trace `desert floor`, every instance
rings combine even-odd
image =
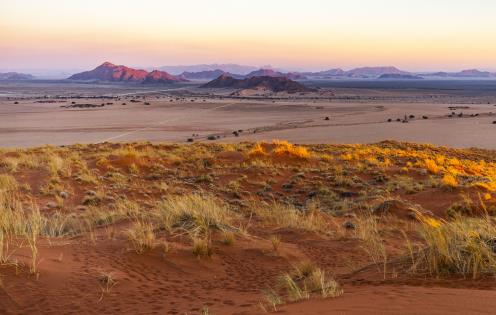
[[[281,139],[297,143],[371,143],[388,139],[457,147],[496,148],[494,138],[496,125],[491,123],[496,120],[496,92],[452,89],[434,90],[411,89],[331,88],[336,96],[314,99],[314,95],[289,99],[287,95],[273,99],[241,99],[212,97],[212,91],[199,90],[196,85],[177,88],[145,88],[141,86],[73,84],[63,83],[33,83],[29,84],[0,84],[0,147],[28,147],[46,144],[63,145],[78,143],[96,143],[108,141],[124,141],[184,142],[194,134],[197,141],[205,141],[208,136],[215,135],[221,137],[216,141],[229,142]],[[79,104],[114,104],[96,108],[60,108],[72,102]],[[416,116],[407,123],[395,122],[398,118],[403,120],[405,116]],[[243,130],[238,138],[233,135],[234,130]],[[119,99],[103,99],[99,96],[113,96]],[[131,103],[131,99],[140,99],[140,103]],[[39,103],[50,100],[55,103]],[[447,117],[454,112],[454,117]]]

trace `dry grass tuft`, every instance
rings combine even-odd
[[[320,294],[324,298],[330,297],[334,298],[342,295],[344,291],[340,285],[335,279],[327,277],[326,273],[322,269],[316,268],[307,278],[307,286],[311,292],[316,292]]]
[[[156,243],[156,237],[154,232],[154,228],[152,224],[140,221],[136,221],[131,228],[127,229],[127,235],[129,239],[132,243],[136,253],[141,254],[149,250],[153,249]]]
[[[234,244],[235,240],[235,235],[233,232],[229,231],[224,231],[222,234],[222,243],[227,246],[231,246]]]
[[[203,238],[193,238],[193,245],[192,250],[194,255],[199,258],[205,257],[210,258],[213,254],[214,253],[210,240]]]
[[[469,218],[458,216],[451,221],[441,221],[418,214],[422,224],[420,231],[423,240],[426,245],[424,249],[420,251],[416,264],[416,269],[422,268],[430,274],[441,275],[448,275],[452,274],[466,276],[470,276],[475,279],[485,274],[496,275],[496,228],[493,219],[489,217],[479,218]]]
[[[159,219],[164,226],[169,230],[176,228],[184,229],[196,235],[208,235],[212,229],[223,230],[234,230],[235,228],[231,225],[233,219],[237,216],[227,206],[216,199],[212,197],[204,197],[194,194],[177,197],[172,197],[159,203]]]
[[[357,227],[355,231],[356,235],[359,239],[363,241],[363,248],[367,253],[372,260],[374,264],[381,265],[383,266],[383,270],[384,277],[386,276],[387,260],[387,253],[384,241],[379,231],[378,222],[376,217],[370,214],[364,214],[356,218],[357,223]]]
[[[265,312],[267,313],[272,311],[273,312],[277,312],[278,310],[277,306],[284,304],[284,300],[283,299],[275,290],[271,289],[262,292],[263,294],[264,300],[260,304],[261,309]]]
[[[286,274],[280,280],[282,286],[286,291],[290,301],[297,301],[305,299],[309,299],[312,294],[318,294],[325,298],[331,297],[334,298],[343,295],[343,289],[335,279],[328,277],[322,269],[314,267],[305,271],[308,271],[303,274],[301,269],[294,272],[294,275]],[[310,266],[307,262],[306,267]]]
[[[13,176],[6,174],[0,174],[0,193],[3,192],[13,192],[17,190],[18,188],[18,184],[16,180]]]
[[[280,252],[279,251],[279,248],[281,243],[281,239],[278,235],[274,235],[270,237],[270,239],[273,251],[276,253]]]
[[[322,212],[316,206],[312,205],[305,211],[298,209],[292,205],[287,205],[275,202],[269,205],[261,204],[253,204],[253,210],[256,215],[261,218],[264,222],[286,228],[292,228],[314,232],[317,232],[325,234],[329,232],[328,215]]]

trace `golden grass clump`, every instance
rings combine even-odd
[[[4,157],[0,158],[0,167],[4,168],[9,172],[13,173],[17,171],[20,163],[19,159],[14,157]]]
[[[105,169],[112,169],[111,164],[107,157],[103,156],[105,157],[102,157],[96,161],[96,166]]]
[[[275,290],[271,289],[263,291],[264,301],[260,302],[260,306],[262,310],[266,313],[272,312],[270,311],[277,312],[278,310],[277,306],[284,304],[284,300],[283,299]]]
[[[386,276],[386,272],[388,257],[384,241],[380,233],[378,223],[378,219],[374,216],[370,214],[363,214],[356,218],[357,223],[357,227],[355,231],[355,236],[363,242],[363,246],[364,251],[368,254],[371,259],[378,267],[382,265],[382,271]]]
[[[126,168],[142,166],[146,164],[146,159],[147,155],[146,152],[140,152],[134,147],[130,145],[129,146],[123,147],[113,151],[111,155],[116,157],[115,161],[112,163],[118,166]],[[108,161],[102,161],[102,165],[108,167],[113,164]]]
[[[341,296],[344,292],[340,284],[334,279],[328,276],[325,271],[310,264],[305,263],[303,268],[297,269],[292,274],[288,273],[284,274],[280,279],[280,285],[286,290],[289,301],[297,301],[311,298],[311,294],[318,294],[325,298],[335,298]],[[303,269],[306,272],[302,272]]]
[[[332,278],[327,276],[324,270],[317,268],[310,275],[307,279],[307,286],[311,292],[315,292],[320,294],[323,298],[327,298],[331,297],[334,298],[342,295],[344,291],[340,285],[336,280]]]
[[[132,243],[136,253],[140,254],[145,252],[154,248],[156,242],[156,238],[153,225],[151,223],[140,221],[136,221],[131,228],[127,229],[127,234],[128,238]]]
[[[268,157],[269,155],[264,148],[260,143],[257,143],[248,153],[248,157],[251,159],[262,159]]]
[[[255,214],[267,223],[276,225],[280,227],[293,228],[310,231],[326,233],[328,232],[327,215],[325,214],[317,208],[311,207],[305,211],[300,210],[291,205],[286,205],[276,202],[269,205],[254,204],[253,209]]]
[[[168,229],[177,228],[182,228],[194,234],[208,234],[213,229],[223,230],[232,229],[232,219],[237,216],[224,204],[212,197],[206,197],[196,194],[190,194],[177,197],[172,197],[162,201],[158,204],[161,223]]]
[[[208,258],[212,256],[214,252],[211,243],[208,239],[202,238],[193,238],[193,242],[192,249],[194,255],[199,258],[206,257]]]
[[[279,251],[279,248],[281,243],[281,239],[280,236],[276,235],[274,235],[270,237],[270,239],[273,251],[276,253],[280,252]]]
[[[285,274],[281,279],[280,281],[282,286],[286,288],[288,297],[289,297],[289,300],[293,302],[311,298],[310,297],[310,294],[307,287],[306,287],[305,283],[303,283],[303,287],[299,287],[301,286],[292,278],[290,274]]]
[[[224,231],[222,234],[222,243],[227,246],[232,246],[234,243],[236,239],[235,235],[233,232],[229,231]]]
[[[290,161],[294,160],[299,161],[303,161],[307,160],[311,158],[311,154],[305,147],[293,145],[286,141],[273,140],[272,144],[264,143],[257,143],[248,153],[248,158],[253,160],[260,159],[265,159],[270,158],[274,161]]]
[[[67,177],[71,175],[72,171],[71,166],[71,162],[69,159],[63,158],[56,154],[52,153],[45,156],[45,164],[47,169],[53,178],[54,177],[63,176]]]
[[[6,174],[0,174],[0,192],[12,192],[17,190],[18,188],[18,184],[16,180],[13,176]]]
[[[425,159],[424,162],[425,167],[430,173],[434,174],[438,174],[441,170],[441,169],[435,161],[431,159]]]
[[[307,149],[303,147],[293,145],[286,141],[277,141],[277,140],[272,143],[276,146],[275,147],[272,152],[273,157],[277,159],[295,159],[306,160],[310,158],[311,156]]]
[[[493,219],[489,217],[479,218],[470,218],[458,216],[450,221],[441,221],[418,214],[421,224],[420,234],[423,240],[426,245],[424,249],[419,252],[418,259],[414,264],[415,269],[421,268],[431,274],[440,275],[455,275],[470,276],[475,279],[484,274],[496,275],[496,258],[495,254],[496,246],[496,229]]]
[[[442,185],[447,188],[452,189],[456,188],[459,184],[456,178],[452,174],[448,173],[444,175],[441,181]]]

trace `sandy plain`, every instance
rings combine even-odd
[[[200,89],[194,84],[177,87],[150,87],[123,85],[106,85],[49,83],[9,84],[0,84],[0,147],[28,147],[46,144],[65,145],[76,143],[95,143],[107,141],[127,141],[184,142],[189,138],[199,141],[206,141],[207,137],[213,135],[221,137],[217,141],[225,142],[282,139],[298,143],[371,143],[389,139],[458,147],[496,148],[495,127],[492,122],[496,120],[496,90],[490,87],[482,91],[454,83],[454,88],[436,87],[429,89],[388,86],[328,87],[335,95],[331,97],[279,95],[272,95],[268,98],[243,99],[227,97],[230,91]],[[60,108],[73,102],[88,104],[114,103],[100,108]],[[405,123],[395,121],[411,115],[416,116]],[[244,130],[236,138],[232,132],[237,130]],[[132,99],[141,100],[132,104]]]

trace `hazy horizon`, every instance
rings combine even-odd
[[[413,73],[446,72],[459,72],[465,70],[470,70],[474,69],[482,71],[496,72],[496,68],[469,68],[449,69],[435,68],[427,70],[410,70],[397,66],[393,64],[389,65],[374,64],[366,65],[358,65],[354,67],[347,68],[337,65],[333,67],[319,68],[282,67],[271,65],[240,64],[232,63],[224,63],[220,62],[208,63],[176,64],[152,65],[144,66],[140,65],[126,64],[115,62],[111,60],[104,60],[86,68],[82,67],[64,68],[0,68],[0,72],[14,72],[27,73],[40,76],[55,76],[57,77],[63,74],[73,74],[79,72],[91,70],[105,62],[110,62],[117,65],[123,65],[131,68],[148,70],[171,67],[181,68],[182,67],[186,68],[198,66],[227,65],[232,65],[244,67],[251,67],[255,69],[273,69],[279,71],[312,72],[325,71],[339,68],[346,71],[364,67],[395,67],[399,69]]]
[[[496,21],[492,16],[496,9],[496,2],[487,0],[464,1],[460,0],[418,1],[359,0],[343,1],[308,0],[303,3],[294,1],[265,1],[257,0],[243,3],[225,0],[203,1],[186,0],[179,3],[154,0],[146,0],[131,3],[112,0],[103,1],[89,0],[82,2],[56,0],[40,1],[0,1],[0,69],[23,71],[57,71],[67,72],[91,69],[105,61],[143,68],[177,65],[228,63],[256,66],[271,64],[276,68],[313,71],[335,68],[348,69],[365,66],[394,66],[410,72],[435,71],[457,71],[465,69],[496,70],[496,45],[491,37],[496,31]]]

